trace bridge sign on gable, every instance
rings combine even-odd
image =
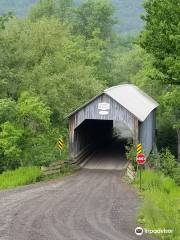
[[[110,103],[102,102],[98,104],[98,109],[104,111],[106,111],[110,109]]]
[[[98,103],[98,110],[100,110],[99,113],[101,115],[105,115],[109,114],[110,104],[111,103],[102,102],[100,103]]]

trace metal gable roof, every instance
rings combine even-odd
[[[135,116],[142,122],[146,119],[150,112],[154,110],[159,104],[149,96],[142,91],[137,87],[135,85],[129,84],[122,84],[124,85],[120,85],[104,90],[104,93],[108,95],[124,107]]]
[[[69,117],[80,110],[84,107],[91,103],[94,100],[103,94],[103,93],[107,95],[113,99],[118,103],[128,110],[130,112],[142,122],[145,120],[150,113],[152,111],[159,105],[156,101],[133,84],[124,84],[116,86],[107,89],[97,96],[96,96],[88,102],[83,105],[67,116]]]

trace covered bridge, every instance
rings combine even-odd
[[[142,143],[144,151],[147,155],[151,152],[155,142],[155,138],[156,118],[155,114],[158,103],[142,91],[137,87],[131,84],[123,84],[106,89],[102,93],[95,97],[85,104],[69,115],[69,137],[70,155],[73,160],[82,160],[85,158],[99,147],[113,141],[114,137],[114,130],[115,125],[119,126],[120,130],[122,125],[126,127],[130,131],[132,140],[135,144]],[[120,125],[117,124],[119,121]]]

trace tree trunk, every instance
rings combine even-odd
[[[178,143],[178,160],[180,163],[180,129],[177,129]]]

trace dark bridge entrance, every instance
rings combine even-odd
[[[89,149],[89,151],[93,151],[99,147],[100,147],[111,142],[113,137],[113,121],[111,120],[84,120],[75,130],[75,139],[77,143],[76,145],[76,149],[73,150],[77,152],[77,153],[81,153],[79,152],[86,150],[84,149]]]
[[[118,125],[116,122],[116,129],[115,124],[112,120],[91,120],[89,119],[82,122],[74,131],[76,144],[76,149],[73,151],[79,153],[78,159],[81,163],[86,157],[86,161],[82,163],[82,166],[91,169],[97,168],[104,169],[118,169],[122,168],[122,165],[125,165],[125,156],[124,151],[125,153],[124,144],[127,142],[123,138],[123,131],[120,129],[118,129]],[[125,130],[125,126],[124,128],[123,130]]]
[[[122,133],[125,130],[130,132],[130,137],[135,144],[141,142],[147,154],[149,154],[154,144],[155,120],[155,109],[158,104],[152,99],[136,87],[135,86],[126,84],[127,85],[121,85],[108,89],[74,112],[69,117],[69,135],[70,155],[73,160],[80,163],[89,156],[96,152],[105,159],[104,155],[113,157],[113,153],[116,153],[116,148],[120,156],[123,156],[123,147],[122,142],[119,141],[119,137]],[[97,157],[94,161],[98,161]]]
[[[116,170],[120,170],[124,168],[127,165],[127,161],[125,155],[125,150],[124,146],[126,142],[116,139],[115,140],[97,149],[96,150],[90,157],[88,157],[86,161],[82,162],[81,166],[85,168],[92,169],[97,169]]]

